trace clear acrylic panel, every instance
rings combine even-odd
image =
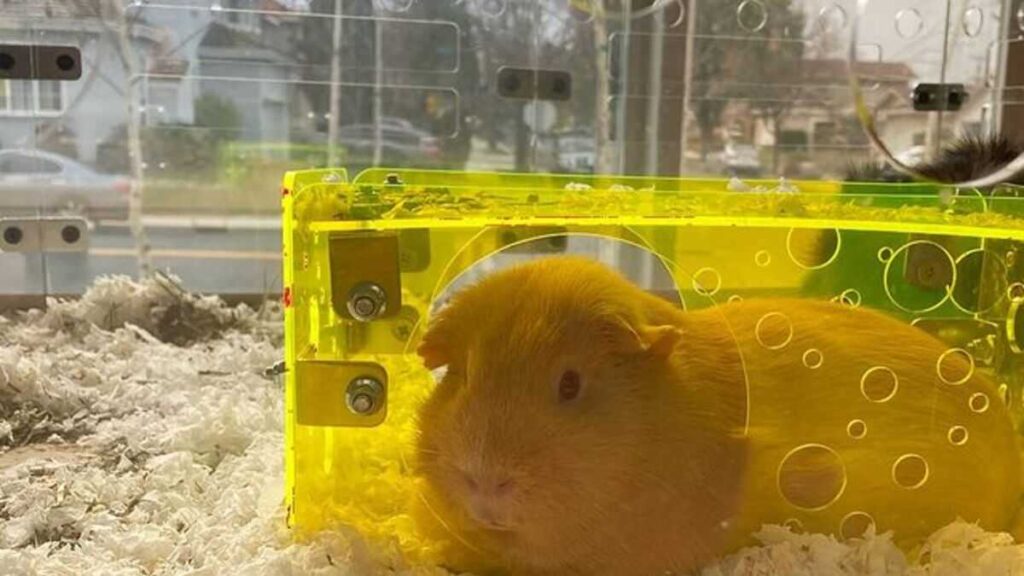
[[[1003,21],[1006,30],[1005,43],[997,52],[999,60],[992,66],[993,72],[990,76],[992,91],[999,96],[995,112],[995,125],[1012,130],[1018,136],[1024,136],[1024,65],[1020,65],[1024,60],[1024,0],[1017,0],[1012,2],[1006,2]]]
[[[1024,8],[1018,0],[947,0],[932,2],[865,0],[864,18],[858,20],[858,0],[175,0],[17,1],[5,2],[0,43],[73,46],[82,52],[82,77],[75,81],[0,80],[0,154],[32,153],[12,164],[36,164],[0,200],[1,214],[84,214],[91,222],[88,251],[75,254],[4,253],[4,293],[73,293],[82,291],[96,275],[158,269],[179,274],[190,288],[216,292],[275,293],[280,290],[279,181],[285,170],[344,166],[351,178],[369,166],[458,170],[823,179],[844,177],[852,162],[883,159],[872,146],[854,107],[848,65],[854,22],[858,23],[854,71],[878,136],[897,158],[911,161],[932,158],[939,146],[962,134],[991,134],[1024,124],[1021,69]],[[915,84],[962,84],[968,96],[956,112],[915,111],[911,95]],[[509,91],[516,82],[533,82],[557,95]],[[43,276],[42,258],[52,258],[49,279]]]
[[[56,188],[56,167],[51,158],[38,156],[37,138],[42,131],[42,140],[47,141],[53,138],[47,118],[54,115],[51,88],[32,80],[13,80],[0,77],[0,247],[0,294],[20,297],[37,295],[46,291],[48,281],[43,252],[35,248],[39,243],[41,231],[34,219],[41,215],[45,205],[33,189],[32,180],[46,180]],[[6,26],[0,27],[0,43],[33,44],[38,32],[30,21],[26,26],[15,28]],[[47,93],[42,103],[39,98],[41,92]]]
[[[910,166],[936,159],[949,144],[963,137],[989,137],[1000,132],[1003,105],[1008,103],[1002,88],[1013,73],[1007,57],[1013,36],[1011,27],[1015,18],[1011,2],[1000,0],[950,0],[926,4],[910,2],[888,2],[861,0],[856,46],[849,53],[854,60],[853,69],[868,109],[866,125],[873,128],[880,142],[898,162]],[[916,93],[908,98],[903,82],[895,82],[897,77],[905,77],[915,86],[930,84],[942,86],[951,92]],[[930,110],[923,100],[951,101],[954,106]]]

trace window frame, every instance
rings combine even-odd
[[[20,80],[0,79],[6,98],[3,106],[0,106],[0,117],[29,118],[43,117],[48,118],[56,118],[64,115],[67,108],[67,92],[64,82],[55,81],[59,91],[60,106],[58,110],[45,110],[41,108],[41,90],[39,80]],[[32,110],[17,109],[13,108],[12,85],[13,81],[28,82],[31,87]]]

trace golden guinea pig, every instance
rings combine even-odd
[[[1021,463],[1011,419],[994,386],[965,355],[918,329],[878,313],[834,303],[793,299],[752,299],[688,312],[643,290],[602,264],[581,257],[544,258],[495,273],[459,293],[432,320],[417,350],[428,369],[445,368],[443,377],[420,410],[414,468],[424,487],[417,516],[425,531],[445,541],[446,564],[455,570],[532,575],[575,574],[629,576],[687,572],[748,544],[761,525],[786,523],[841,538],[857,537],[867,530],[893,531],[897,542],[908,549],[957,517],[993,530],[1010,530],[1018,508]]]

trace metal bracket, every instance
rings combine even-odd
[[[497,73],[497,91],[500,96],[507,98],[533,100],[566,101],[570,100],[572,95],[572,74],[565,71],[507,67],[501,67]]]
[[[967,100],[969,95],[963,84],[920,83],[914,87],[911,97],[914,110],[919,111],[958,111]]]
[[[402,307],[400,271],[400,260],[398,236],[393,234],[376,235],[336,235],[329,238],[329,253],[332,307],[337,314],[343,318],[363,322],[368,322],[397,315]]]
[[[40,218],[0,218],[0,252],[86,252],[89,246],[89,233],[88,222],[83,218],[44,217]]]
[[[0,79],[73,81],[82,78],[82,61],[79,49],[71,46],[0,45]]]
[[[383,423],[387,416],[387,374],[384,368],[374,363],[327,361],[301,361],[297,362],[295,377],[296,395],[296,416],[299,424],[307,426],[348,427],[375,427]]]

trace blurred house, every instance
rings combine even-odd
[[[784,100],[791,103],[780,117],[778,130],[757,109],[757,103],[742,99],[730,101],[722,115],[723,140],[755,144],[760,149],[764,165],[771,167],[767,159],[777,146],[779,157],[779,170],[788,176],[829,177],[841,174],[851,160],[870,158],[873,153],[855,112],[848,76],[847,61],[839,59],[802,59],[795,78],[763,87],[758,98]],[[868,108],[872,111],[880,137],[895,154],[926,145],[935,133],[935,115],[914,110],[911,101],[911,91],[920,78],[907,62],[858,62],[856,69]],[[944,129],[939,138],[947,140],[963,132],[978,133],[989,120],[985,87],[966,86],[968,93],[972,95],[959,111],[944,113]]]
[[[306,116],[301,95],[295,93],[296,63],[291,42],[308,3],[300,0],[260,0],[256,11],[250,1],[226,0],[203,9],[173,0],[158,7],[128,7],[131,49],[138,60],[137,78],[143,125],[153,127],[172,126],[179,130],[196,125],[195,103],[204,96],[213,96],[231,104],[238,118],[236,139],[271,142],[288,141],[294,118]],[[15,42],[75,45],[82,49],[83,78],[76,82],[0,80],[0,148],[55,148],[88,164],[96,164],[104,143],[122,146],[129,112],[129,74],[122,60],[117,27],[100,13],[101,2],[84,0],[5,0],[0,25],[0,35]]]

